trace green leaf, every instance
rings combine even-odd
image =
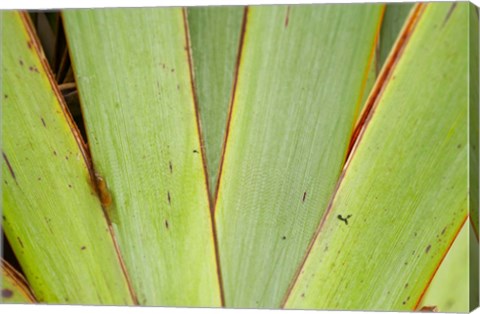
[[[469,312],[470,306],[470,299],[473,301],[476,297],[478,303],[478,287],[470,293],[469,281],[471,276],[478,275],[478,270],[475,274],[470,272],[474,267],[470,266],[469,254],[475,253],[475,251],[470,251],[469,243],[470,241],[478,243],[471,231],[471,224],[467,220],[462,228],[441,264],[420,303],[418,308],[435,306],[439,312],[454,312],[458,313],[463,312]],[[476,252],[478,254],[478,248]]]
[[[357,113],[356,114],[359,119],[361,115],[360,113],[365,107],[366,102],[368,99],[369,93],[372,89],[374,85],[377,78],[377,73],[378,53],[375,49],[375,51],[373,51],[371,56],[371,60],[369,64],[369,69],[366,75],[367,75],[366,79],[364,81],[365,86],[363,89],[363,93],[361,103]],[[378,40],[377,38],[375,45],[378,45]]]
[[[26,15],[11,11],[2,13],[3,33],[3,46],[9,48],[2,51],[2,77],[3,81],[2,106],[2,153],[3,225],[6,235],[39,302],[86,304],[132,304],[132,298],[114,244],[112,236],[96,193],[90,182],[90,176],[83,149],[59,93]]]
[[[410,13],[414,3],[390,3],[386,4],[386,8],[384,17],[380,33],[380,37],[378,51],[378,64],[377,68],[378,72],[384,64],[401,30],[404,25],[406,20]]]
[[[191,43],[191,49],[197,98],[208,173],[208,183],[211,197],[214,197],[217,183],[219,166],[222,153],[222,148],[226,127],[229,105],[235,73],[237,56],[239,49],[242,24],[245,7],[224,6],[222,7],[191,7],[187,9],[188,17],[189,35]]]
[[[479,154],[479,94],[479,23],[478,8],[470,3],[468,20],[469,22],[469,56],[468,60],[469,64],[469,99],[470,103],[469,126],[470,130],[469,135],[470,144],[469,165],[469,189],[472,191],[477,191],[477,193],[471,193],[470,204],[469,203],[471,221],[478,241],[479,227]],[[478,276],[477,278],[477,287],[478,285]]]
[[[475,232],[472,223],[471,225],[472,228],[469,229],[469,238],[468,240],[469,244],[468,263],[469,270],[468,268],[469,299],[469,305],[468,310],[471,312],[478,308],[480,295],[479,276],[480,271],[479,268],[479,243],[478,238]]]
[[[92,155],[95,171],[103,177],[104,185],[110,194],[104,202],[115,231],[132,283],[140,304],[171,306],[220,306],[221,302],[209,201],[197,123],[190,71],[184,11],[178,8],[148,8],[142,9],[74,10],[64,12],[64,21]]]
[[[30,291],[27,283],[21,274],[18,273],[12,266],[8,264],[5,260],[1,259],[0,262],[2,271],[0,279],[1,294],[0,299],[0,303],[34,303],[35,299]]]
[[[407,41],[398,43],[386,66],[386,78],[382,73],[375,89],[382,91],[370,97],[373,105],[340,180],[338,188],[316,234],[315,240],[288,297],[285,308],[297,308],[387,310],[414,310],[424,290],[467,217],[468,201],[468,109],[468,7],[467,3],[431,3],[418,6],[402,36]],[[340,219],[349,217],[348,224]]]
[[[342,167],[347,151],[349,140],[361,102],[375,40],[379,27],[383,5],[349,5],[255,6],[248,9],[246,26],[227,140],[215,214],[226,305],[230,307],[279,307],[282,299],[326,207]]]

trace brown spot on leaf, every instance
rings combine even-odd
[[[5,153],[3,151],[2,153],[3,157],[5,161],[11,175],[17,184],[15,173]]]
[[[86,246],[82,246],[81,249],[81,250],[85,250],[86,248]]]
[[[287,9],[285,19],[284,26],[287,27],[288,27],[289,19],[290,10],[290,6],[288,6]]]
[[[193,150],[193,153],[199,153],[198,150]]]
[[[57,153],[54,149],[53,153],[56,157]]]
[[[425,253],[428,253],[430,251],[431,247],[430,243],[426,248],[425,251]]]
[[[307,195],[307,192],[304,192],[302,199],[302,202],[306,202],[305,201]]]
[[[21,237],[17,237],[17,239],[21,247],[24,248],[24,246],[20,238]]]
[[[173,173],[173,167],[171,161],[169,161],[169,167],[170,173]]]
[[[5,288],[3,289],[2,290],[2,297],[5,298],[11,298],[13,295],[13,291],[9,289]]]
[[[19,60],[19,63],[22,67],[23,65],[24,64],[22,60]]]
[[[46,124],[42,116],[41,120],[44,127],[46,127]]]
[[[95,189],[99,198],[103,208],[111,207],[110,206],[113,201],[106,182],[104,178],[97,173],[94,174],[95,182]]]
[[[168,203],[171,204],[171,197],[169,191],[167,191],[167,195]]]
[[[417,311],[421,312],[438,312],[438,308],[435,306],[424,306]]]
[[[33,72],[39,73],[38,69],[36,67],[32,66],[30,66],[29,69],[32,73]]]
[[[441,231],[442,236],[445,232],[446,230],[446,227],[442,229],[444,230]]]
[[[169,229],[169,225],[168,220],[165,220],[165,226],[168,230]]]

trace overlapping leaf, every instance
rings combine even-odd
[[[109,213],[134,288],[141,305],[195,306],[220,306],[221,302],[208,194],[198,131],[189,63],[188,45],[184,12],[179,8],[149,8],[143,9],[76,10],[64,12],[65,27],[80,96],[95,171],[102,176],[106,193],[104,205]]]
[[[32,294],[29,289],[28,285],[25,280],[12,266],[8,264],[5,260],[1,259],[0,263],[2,271],[0,279],[1,287],[0,303],[31,303],[36,302]]]
[[[3,50],[2,65],[3,92],[2,97],[2,173],[3,205],[2,226],[13,249],[39,302],[95,304],[132,304],[133,300],[117,254],[109,228],[91,180],[83,149],[76,136],[76,131],[69,119],[56,86],[30,26],[26,15],[18,12],[3,12],[3,45],[9,49]]]
[[[478,287],[470,286],[469,281],[471,276],[478,276],[478,269],[476,272],[474,267],[470,267],[470,262],[469,255],[478,255],[478,248],[476,251],[473,246],[469,246],[469,242],[478,242],[473,235],[470,222],[466,221],[445,258],[442,262],[420,303],[419,308],[428,307],[436,307],[439,312],[469,312],[470,308],[470,302],[474,302],[478,303]],[[478,257],[476,262],[471,266],[478,265]]]
[[[239,49],[242,25],[245,9],[244,7],[223,6],[225,7],[192,7],[187,9],[188,15],[189,35],[190,39],[196,91],[203,139],[208,176],[210,195],[214,196],[217,183],[219,166],[222,153],[222,147],[225,134],[228,111],[235,75],[237,56]]]
[[[378,93],[372,93],[370,100],[374,104],[350,158],[342,175],[342,179],[325,216],[317,231],[316,238],[296,281],[286,299],[286,308],[301,308],[387,310],[414,310],[422,294],[467,217],[469,192],[467,187],[468,155],[468,49],[468,3],[437,3],[418,6],[401,36],[407,40],[397,46],[387,62],[392,65],[383,68],[389,73],[385,79],[377,82]]]
[[[479,135],[479,59],[479,23],[478,8],[470,3],[468,20],[469,24],[469,32],[468,37],[469,43],[468,47],[469,51],[468,59],[469,65],[469,102],[470,106],[469,123],[469,177],[470,203],[469,205],[470,209],[471,222],[478,241],[479,223],[479,196],[480,192],[479,187]]]
[[[247,12],[245,34],[231,116],[215,214],[226,305],[232,307],[278,307],[321,217],[342,167],[356,115],[360,107],[382,13],[382,4],[340,6],[332,5],[250,7]]]
[[[135,291],[141,305],[222,306],[222,276],[227,307],[273,307],[335,309],[410,310],[423,306],[436,306],[441,310],[468,310],[467,292],[474,293],[478,275],[460,265],[479,265],[466,246],[468,210],[478,231],[478,168],[478,31],[478,17],[473,6],[465,3],[423,4],[389,4],[382,22],[384,5],[304,6],[191,8],[67,11],[64,16],[94,167],[89,162],[24,14],[4,13],[3,88],[3,225],[39,302],[106,304],[133,304]],[[10,300],[32,301],[20,279],[3,270]],[[133,288],[129,285],[110,232],[113,225]],[[59,73],[72,80],[68,53],[63,51]],[[212,209],[217,226],[219,248],[215,248]],[[377,75],[379,80],[371,92],[362,116],[358,117]],[[444,288],[447,281],[456,286],[454,295]],[[478,250],[478,242],[470,237],[471,251]]]
[[[411,11],[411,10],[414,5],[413,3],[391,3],[387,4],[380,34],[380,38],[378,48],[377,71],[380,71],[386,60],[405,23],[406,20]]]

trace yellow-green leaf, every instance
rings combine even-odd
[[[21,274],[16,271],[12,266],[8,264],[5,260],[1,259],[0,261],[2,272],[0,279],[0,289],[1,287],[0,303],[34,303],[35,299],[30,290],[27,283]]]
[[[286,308],[356,309],[371,310],[414,310],[429,281],[468,215],[468,113],[469,109],[468,88],[468,3],[430,3],[417,6],[402,36],[406,41],[398,43],[387,62],[392,65],[383,68],[388,70],[386,79],[383,75],[375,88],[382,88],[380,94],[373,93],[370,101],[374,103],[344,170],[337,190],[317,232],[313,245],[287,299]]]
[[[2,78],[3,82],[2,107],[2,168],[3,210],[2,225],[6,235],[39,302],[86,304],[133,304],[132,297],[114,245],[111,233],[95,190],[92,186],[85,155],[59,93],[26,15],[18,12],[2,12],[3,35],[2,45],[9,48],[2,51]]]
[[[221,306],[221,301],[209,201],[197,123],[190,71],[185,15],[181,8],[148,8],[142,9],[66,10],[63,16],[95,170],[102,177],[107,195],[105,205],[118,239],[122,255],[140,304],[172,306]]]
[[[478,257],[476,263],[469,264],[474,261],[469,259],[470,255],[478,254],[478,249],[473,245],[469,245],[470,241],[473,244],[478,242],[473,234],[471,227],[470,221],[466,221],[458,235],[435,274],[425,294],[419,304],[418,308],[429,307],[436,307],[439,312],[448,312],[465,313],[470,311],[470,301],[478,303],[478,286],[470,291],[471,288],[469,284],[470,279],[474,276],[478,276],[478,266]]]
[[[468,20],[469,22],[469,46],[468,44],[469,54],[468,58],[469,66],[469,101],[470,105],[469,124],[469,138],[470,142],[469,149],[469,189],[472,191],[469,205],[471,221],[478,241],[479,225],[479,196],[480,192],[479,187],[479,151],[478,147],[479,143],[479,57],[479,23],[478,8],[470,3]],[[477,278],[477,286],[478,284],[478,276]]]
[[[244,38],[223,165],[215,214],[226,305],[230,307],[279,307],[282,299],[325,209],[341,170],[347,151],[349,140],[362,99],[376,36],[378,32],[383,6],[375,4],[342,6],[334,5],[271,6],[255,6],[248,9]]]

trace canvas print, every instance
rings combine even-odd
[[[478,8],[467,2],[417,3],[311,4],[231,6],[80,9],[52,11],[2,11],[1,97],[2,169],[2,303],[26,303],[184,307],[468,312],[478,306]]]

